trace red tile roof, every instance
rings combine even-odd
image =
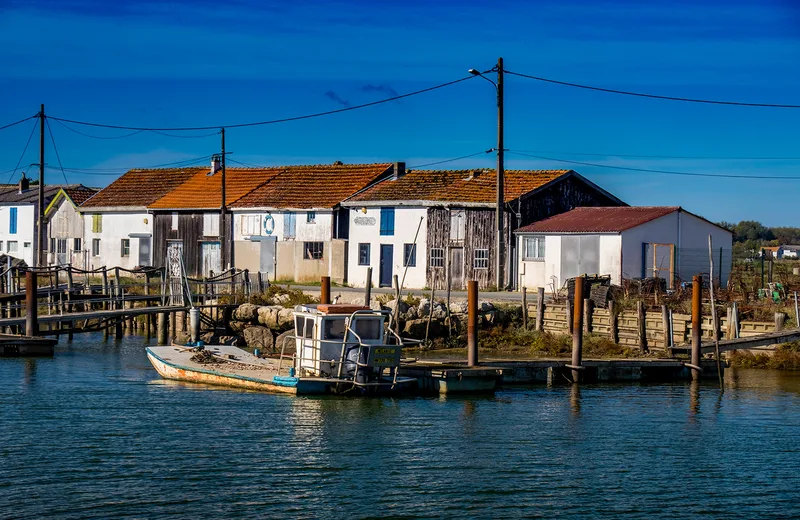
[[[347,202],[386,201],[424,201],[480,203],[492,204],[496,202],[496,170],[410,170],[398,180],[387,179],[350,198]],[[571,170],[506,170],[504,177],[504,201],[509,202],[573,171]]]
[[[232,204],[236,208],[295,208],[299,209],[312,208],[332,208],[364,188],[381,176],[388,173],[393,164],[387,163],[354,165],[344,164],[305,166],[289,166],[275,169],[276,175],[262,185]]]
[[[579,207],[567,212],[522,227],[516,232],[535,233],[598,233],[621,232],[675,212],[682,209],[678,206],[664,206],[662,207]]]
[[[105,207],[146,207],[180,185],[194,175],[201,171],[208,171],[209,167],[192,167],[190,168],[156,169],[137,169],[131,170],[124,174],[115,181],[84,202],[80,207],[86,209]]]
[[[209,176],[210,168],[206,167],[149,205],[153,209],[210,209],[219,208],[221,203],[222,174],[218,172]],[[226,167],[226,204],[230,205],[280,173],[280,169],[272,168],[236,168]]]
[[[64,187],[64,191],[76,206],[79,206],[99,191],[98,189],[79,185],[75,186]]]

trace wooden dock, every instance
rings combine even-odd
[[[34,337],[18,336],[14,335],[0,334],[0,357],[23,357],[46,356],[53,356],[55,347],[57,340],[52,338]]]

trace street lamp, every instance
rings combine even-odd
[[[476,69],[472,68],[468,72],[473,75],[479,76],[491,83],[496,88],[497,98],[498,130],[497,139],[496,208],[496,221],[497,225],[495,283],[498,290],[505,288],[504,265],[504,251],[505,247],[504,232],[504,216],[503,212],[504,202],[504,128],[503,63],[504,58],[500,57],[495,67],[487,72],[497,72],[497,83],[493,81]]]

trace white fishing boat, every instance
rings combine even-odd
[[[388,312],[350,305],[321,305],[298,305],[294,311],[295,333],[295,353],[287,353],[284,347],[279,356],[265,358],[236,347],[219,345],[147,347],[147,356],[159,374],[167,379],[264,391],[297,394],[354,393],[360,394],[397,391],[416,384],[416,379],[397,375],[404,341],[387,326]]]

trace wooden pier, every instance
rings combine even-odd
[[[24,357],[47,356],[53,356],[55,347],[57,340],[50,338],[21,336],[0,334],[0,357]]]

